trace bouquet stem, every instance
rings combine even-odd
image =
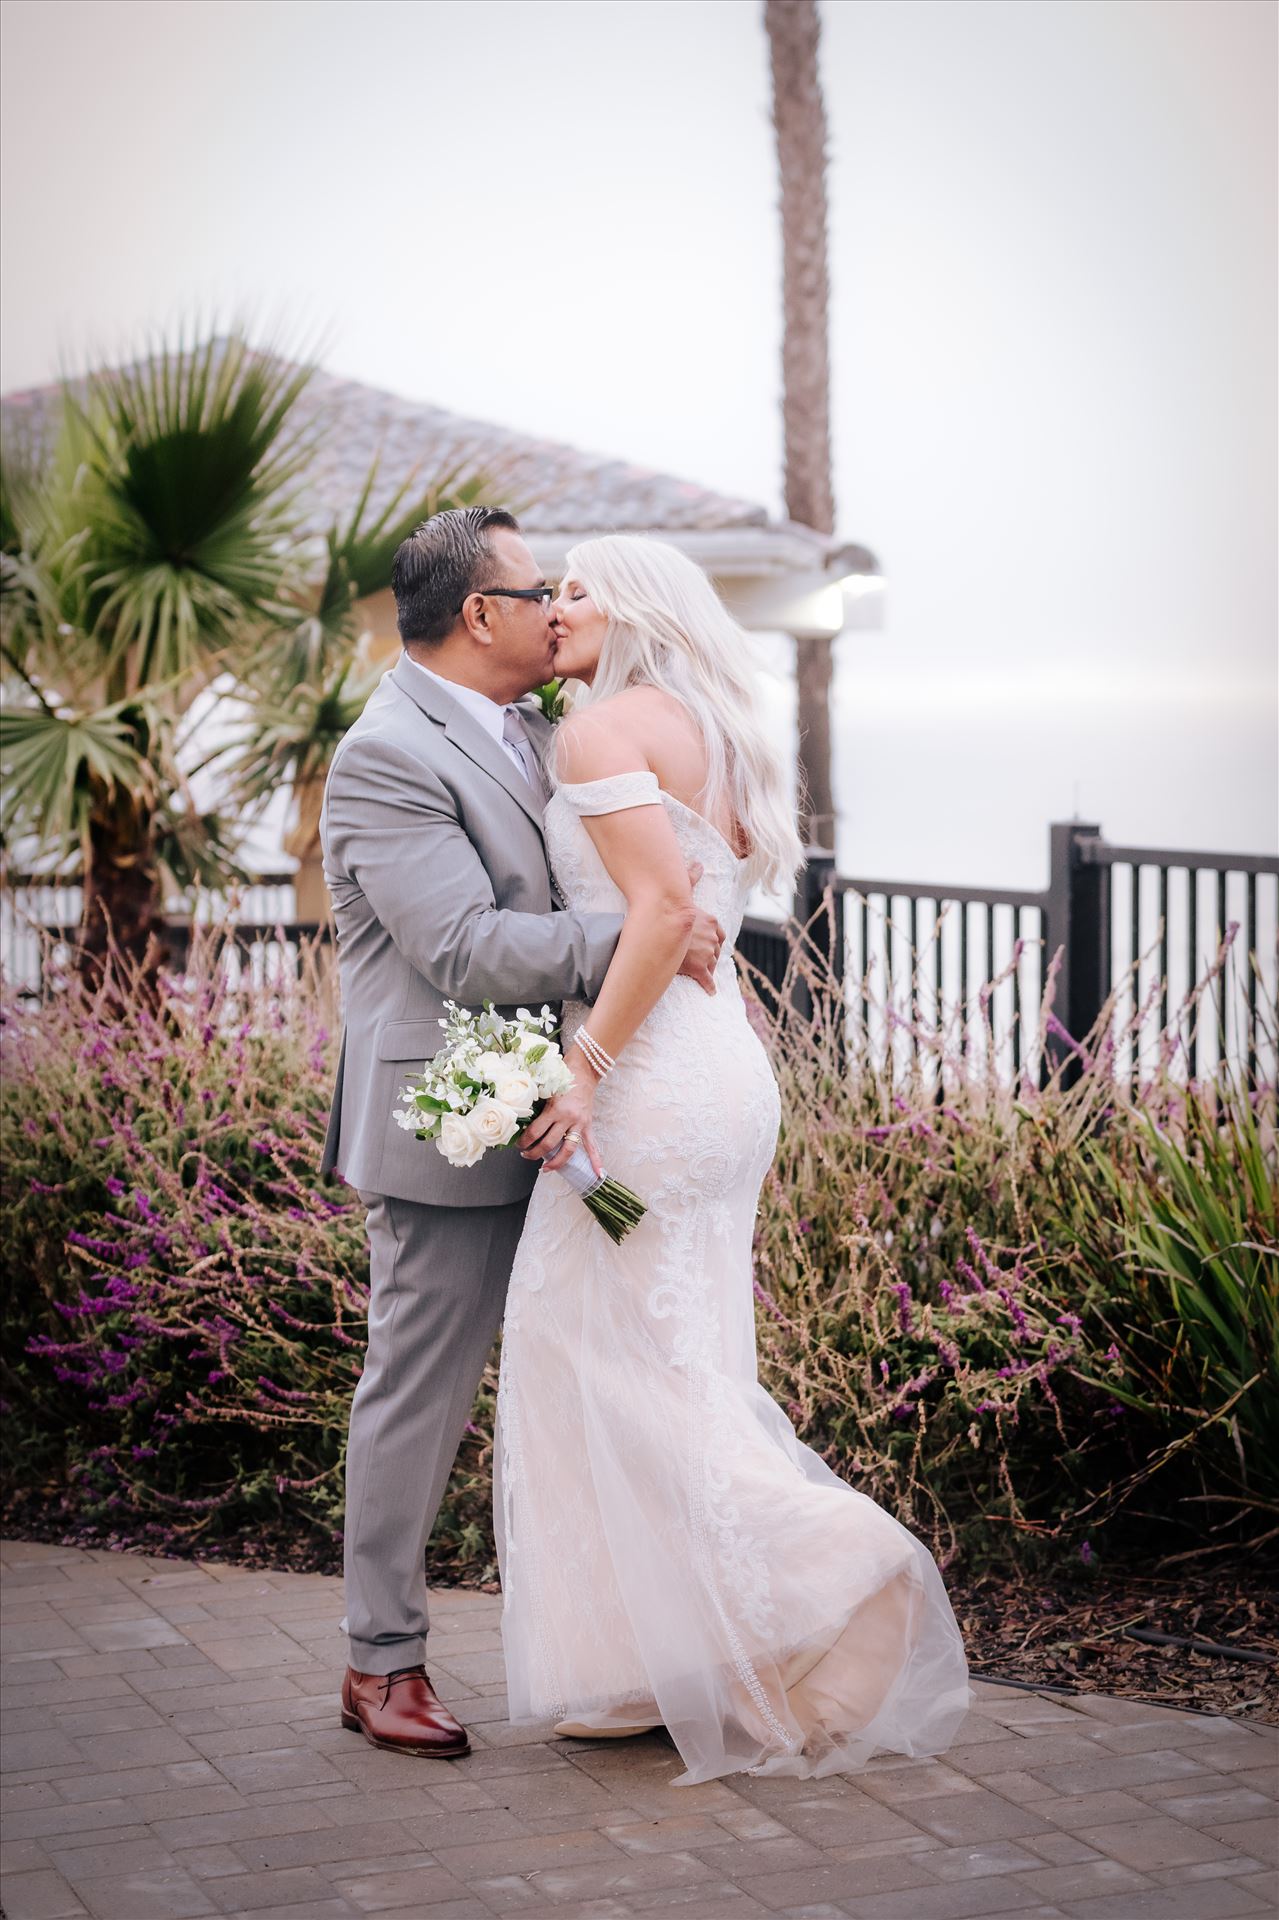
[[[646,1205],[625,1186],[604,1173],[597,1175],[584,1148],[578,1145],[564,1166],[558,1170],[578,1194],[589,1211],[616,1244],[620,1244],[645,1215]]]

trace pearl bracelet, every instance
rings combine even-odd
[[[617,1061],[583,1028],[579,1029],[575,1037],[575,1044],[581,1049],[590,1065],[601,1080],[614,1069]]]

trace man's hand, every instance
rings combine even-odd
[[[709,994],[715,994],[714,973],[725,937],[723,928],[715,918],[696,908],[692,934],[679,973],[693,979]],[[688,867],[690,883],[695,887],[705,870],[700,862],[694,862]]]

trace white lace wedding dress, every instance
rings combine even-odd
[[[704,864],[695,898],[726,930],[714,997],[683,977],[674,981],[599,1088],[594,1132],[606,1169],[646,1200],[648,1215],[617,1248],[561,1177],[543,1173],[535,1188],[510,1283],[501,1366],[495,1500],[503,1595],[503,1632],[512,1722],[663,1723],[685,1761],[684,1784],[742,1770],[815,1776],[859,1767],[878,1749],[929,1756],[947,1748],[969,1703],[962,1639],[933,1558],[893,1517],[827,1469],[757,1382],[751,1245],[759,1191],[775,1150],[780,1101],[768,1058],[747,1020],[732,957],[747,890],[742,865],[712,824],[659,788],[651,772],[558,787],[546,810],[548,848],[561,892],[570,907],[619,911],[624,905],[580,819],[648,803],[664,805],[686,857]],[[582,1003],[564,1006],[565,1044],[588,1013]]]

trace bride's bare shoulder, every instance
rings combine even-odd
[[[647,741],[653,727],[644,719],[648,703],[642,698],[647,689],[629,689],[604,700],[573,711],[555,731],[555,759],[557,775],[561,781],[577,782],[606,777],[618,773],[650,769]]]
[[[679,702],[659,688],[642,686],[628,689],[573,711],[556,730],[556,764],[561,780],[588,777],[581,769],[590,768],[589,777],[599,777],[605,773],[651,768],[654,754],[676,725],[686,724],[687,717]]]
[[[645,746],[670,737],[672,730],[681,731],[690,727],[690,717],[684,704],[671,693],[653,685],[641,685],[626,689],[584,709],[570,717],[574,721],[596,724],[603,731],[620,730],[630,738]]]

